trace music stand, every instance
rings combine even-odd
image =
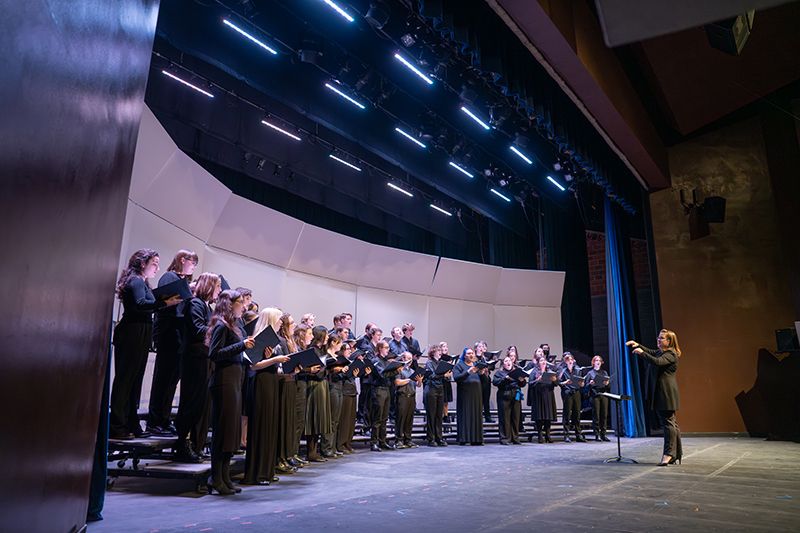
[[[626,458],[621,456],[620,425],[622,419],[620,409],[621,401],[627,401],[631,400],[631,396],[614,394],[612,393],[603,392],[599,394],[614,401],[616,405],[616,410],[617,426],[615,430],[617,440],[618,456],[610,458],[604,460],[604,463],[617,462],[631,463],[638,464],[638,461],[631,458]]]

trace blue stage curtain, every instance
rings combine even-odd
[[[646,436],[642,389],[640,380],[638,363],[626,348],[625,342],[633,337],[634,330],[633,321],[632,279],[628,255],[625,251],[623,231],[618,209],[606,197],[604,210],[605,226],[606,284],[609,343],[609,365],[613,375],[612,390],[619,394],[630,396],[632,400],[622,402],[621,408],[624,436],[635,437]]]

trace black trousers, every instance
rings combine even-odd
[[[389,411],[390,397],[389,387],[371,387],[371,399],[369,413],[371,427],[370,444],[387,444],[387,427]]]
[[[429,442],[439,442],[443,441],[443,421],[444,399],[444,392],[443,388],[425,387],[423,394],[423,401],[426,413],[426,437]],[[448,382],[445,386],[451,386]]]
[[[668,455],[674,458],[682,458],[682,446],[680,432],[676,418],[676,412],[667,410],[659,410],[658,414],[663,427],[664,439],[663,454]]]
[[[576,434],[580,433],[581,393],[577,391],[570,394],[562,394],[563,405],[562,418],[562,422],[564,426],[565,434],[570,429],[574,430]]]
[[[514,394],[498,396],[498,418],[503,421],[504,430],[500,432],[500,437],[501,441],[519,442],[519,429],[521,418],[521,401],[514,399]]]
[[[207,435],[208,425],[209,387],[209,380],[211,373],[211,364],[207,356],[191,352],[182,355],[181,362],[182,386],[176,423],[177,435],[179,439],[185,439],[191,436],[195,437],[200,431],[195,430],[205,418],[205,432]],[[205,445],[205,436],[202,443],[195,442],[194,437],[192,441],[195,447]]]
[[[491,415],[490,410],[490,399],[492,386],[491,379],[488,375],[484,375],[480,374],[480,379],[482,391],[483,411],[483,416],[488,419]]]
[[[395,426],[395,441],[398,443],[410,444],[412,441],[412,434],[414,413],[416,405],[416,395],[410,395],[396,394],[396,400],[397,412]]]
[[[180,356],[178,352],[178,346],[177,339],[171,339],[156,344],[156,356],[149,403],[148,427],[165,427],[169,426],[172,405],[180,375]]]
[[[396,420],[397,414],[397,401],[396,388],[393,382],[389,385],[390,391],[390,395],[389,418],[392,420]]]
[[[371,384],[367,383],[362,379],[360,382],[360,389],[358,399],[357,419],[361,420],[366,427],[370,427],[369,416],[371,401]]]
[[[596,435],[605,435],[606,431],[609,411],[609,398],[598,395],[592,398],[593,414],[593,430]]]
[[[341,383],[337,384],[329,384],[330,389],[331,425],[331,433],[325,434],[321,436],[321,441],[322,451],[326,453],[333,453],[338,450],[336,441],[341,415],[343,397]]]
[[[113,341],[114,349],[115,375],[111,392],[110,405],[110,430],[111,434],[117,433],[140,432],[141,428],[138,418],[138,409],[141,393],[142,384],[152,339],[153,323],[128,323],[120,322],[115,328]]]
[[[294,383],[296,387],[295,408],[295,436],[294,436],[298,451],[299,453],[299,444],[305,430],[307,395],[307,382],[301,379],[297,379]]]

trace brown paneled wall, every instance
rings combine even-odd
[[[780,237],[761,121],[757,116],[681,143],[669,150],[669,163],[673,188],[651,194],[653,224],[664,327],[677,331],[684,354],[678,375],[681,397],[679,420],[683,431],[722,432],[745,431],[734,397],[754,384],[758,348],[775,349],[774,329],[791,325],[793,318],[788,272],[782,260],[783,248],[787,243]],[[727,198],[727,218],[723,224],[712,224],[710,237],[690,241],[688,221],[679,202],[678,191],[681,187],[691,196],[691,189],[697,188],[701,199],[706,195],[719,195]]]
[[[46,2],[5,2],[0,25],[0,46],[4,64],[0,82],[0,248],[3,258],[0,317],[3,369],[0,376],[0,473],[0,528],[4,531],[75,532],[85,524],[92,461],[98,424],[99,404],[109,346],[110,322],[130,177],[159,0],[50,0]]]

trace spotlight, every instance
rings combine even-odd
[[[333,1],[331,0],[323,0],[326,4],[332,8],[344,18],[349,22],[353,22],[354,18],[351,16],[342,8]]]
[[[177,81],[182,84],[191,88],[198,92],[203,94],[210,98],[214,98],[214,95],[176,76],[165,70],[161,70],[163,74]]]
[[[555,162],[553,165],[554,170],[556,171],[560,171],[562,168],[562,166],[560,162]]]
[[[474,178],[474,175],[468,171],[464,168],[452,161],[451,160],[448,164],[457,170],[464,174],[470,178]]]
[[[416,67],[416,66],[404,57],[398,53],[394,53],[394,57],[410,70],[423,80],[429,85],[433,85],[433,80]]]
[[[233,23],[226,19],[223,19],[223,23],[234,30],[269,52],[274,55],[277,55],[277,51],[249,33],[245,31]]]
[[[403,45],[408,48],[409,47],[413,46],[416,42],[415,38],[409,32],[408,34],[404,34],[400,39]]]
[[[365,106],[336,87],[329,83],[325,83],[325,87],[334,92],[343,98],[347,100],[364,111]]]
[[[491,188],[490,191],[507,202],[511,202],[511,198],[503,194],[494,188]]]
[[[260,121],[265,125],[297,141],[301,141],[300,137],[289,132],[265,120]]]
[[[404,194],[409,197],[413,197],[412,193],[398,186],[391,182],[387,182],[387,186],[388,186],[393,189]]]
[[[432,203],[430,204],[429,204],[431,208],[447,216],[453,216],[452,213]]]
[[[264,167],[266,161],[262,157],[257,164],[257,170],[262,171]]]
[[[361,172],[363,170],[357,166],[346,161],[345,160],[338,157],[333,154],[329,154],[329,158],[330,158],[357,171]]]
[[[481,120],[474,112],[463,106],[459,109],[471,118],[480,125],[486,130],[490,130],[490,126]]]
[[[569,182],[573,181],[574,178],[572,174],[568,173],[564,175],[564,177],[565,181]]]
[[[515,153],[518,157],[525,161],[528,165],[532,165],[533,161],[527,156],[519,150],[516,146],[512,145],[511,144],[510,149],[510,150]]]
[[[427,148],[427,145],[421,142],[415,138],[415,137],[396,126],[395,131],[399,133],[422,148]]]
[[[504,178],[501,178],[499,181],[499,185],[504,188],[504,187],[508,186],[510,182]]]
[[[548,175],[547,178],[550,182],[551,182],[558,188],[562,191],[562,192],[566,190],[565,187],[564,187],[553,178],[552,177]]]

